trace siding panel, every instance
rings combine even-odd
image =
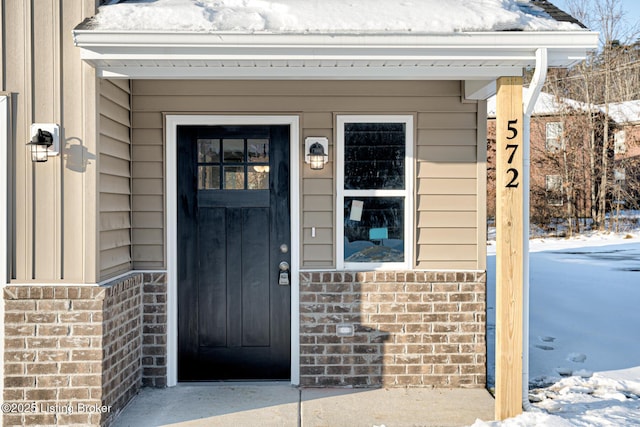
[[[133,262],[136,267],[164,266],[164,147],[163,113],[180,114],[291,114],[298,111],[301,121],[301,139],[298,143],[302,154],[305,136],[326,136],[330,140],[329,162],[322,171],[310,171],[300,157],[302,268],[325,268],[335,266],[335,180],[334,122],[336,114],[416,114],[416,164],[418,178],[416,188],[416,266],[423,268],[457,268],[472,269],[477,266],[478,170],[476,165],[478,133],[478,104],[460,102],[460,85],[458,81],[382,82],[296,81],[218,81],[134,80],[132,86],[133,234]],[[311,237],[311,228],[316,227],[316,237]]]
[[[454,178],[419,178],[417,187],[418,194],[449,195],[475,195],[477,188],[476,179]]]
[[[132,267],[131,204],[131,133],[129,81],[118,81],[100,80],[100,95],[99,99],[100,117],[99,125],[100,139],[98,159],[99,163],[99,264],[101,280],[126,272]]]
[[[474,195],[420,195],[418,198],[418,212],[433,211],[475,211],[477,208],[477,197]]]
[[[477,175],[477,168],[475,163],[452,163],[454,162],[445,163],[425,162],[420,162],[418,168],[418,178],[470,178],[475,179]]]

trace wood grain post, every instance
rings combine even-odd
[[[523,278],[523,132],[522,77],[501,77],[497,82],[496,155],[496,250],[496,374],[495,389],[496,393],[495,414],[497,421],[516,416],[522,412]]]

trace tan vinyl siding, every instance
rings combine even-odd
[[[95,283],[98,277],[97,169],[97,131],[95,127],[98,89],[95,71],[81,61],[80,50],[73,45],[72,30],[78,23],[95,14],[96,0],[80,0],[71,2],[7,0],[1,4],[0,26],[3,54],[0,73],[1,91],[13,93],[13,118],[15,142],[13,156],[15,160],[12,179],[14,197],[9,228],[13,231],[11,249],[10,280],[14,282],[79,283]],[[29,130],[32,123],[54,123],[60,125],[61,137],[61,155],[49,158],[47,162],[35,165],[31,162],[25,143],[30,140]]]
[[[426,110],[418,113],[417,136],[417,184],[416,188],[417,206],[416,267],[427,269],[477,269],[485,262],[478,259],[478,245],[485,242],[478,242],[478,170],[477,163],[478,120],[476,103],[464,103],[465,108],[455,109],[444,109],[439,102],[434,104],[431,111]]]
[[[132,115],[133,130],[132,135],[132,170],[133,178],[132,182],[133,260],[133,264],[135,269],[160,269],[165,268],[164,255],[165,251],[164,175],[163,118],[161,112],[147,113],[142,113],[134,111]],[[139,82],[132,81],[133,91]]]
[[[461,103],[461,86],[459,81],[268,81],[187,81],[133,80],[132,84],[133,204],[133,259],[135,268],[165,267],[164,214],[164,187],[163,114],[296,114],[300,116],[301,130],[300,147],[301,259],[302,268],[335,268],[335,148],[335,116],[339,114],[414,114],[416,118],[416,209],[415,222],[416,266],[420,268],[461,269],[476,269],[482,263],[478,259],[478,187],[482,184],[478,177],[477,157],[478,123],[477,103]],[[322,171],[311,171],[303,162],[304,137],[323,136],[330,140],[329,162]]]
[[[99,241],[100,279],[103,280],[132,269],[131,202],[131,151],[130,90],[128,81],[119,81],[101,80],[99,102],[100,110],[99,127],[100,131],[99,172]]]

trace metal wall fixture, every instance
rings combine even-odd
[[[305,139],[305,163],[309,163],[312,170],[319,170],[323,169],[325,164],[328,163],[328,138],[322,137],[309,137]]]
[[[50,156],[55,156],[59,154],[59,127],[57,124],[45,123],[35,123],[31,125],[30,131],[31,139],[27,144],[30,148],[31,158],[32,162],[46,162]]]

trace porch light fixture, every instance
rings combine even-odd
[[[30,148],[32,162],[46,162],[49,156],[54,156],[58,154],[59,150],[59,126],[55,124],[40,124],[36,123],[31,125],[31,140],[27,144]]]
[[[328,138],[320,137],[309,137],[305,139],[305,162],[309,164],[312,170],[319,170],[323,169],[325,164],[328,163]]]

